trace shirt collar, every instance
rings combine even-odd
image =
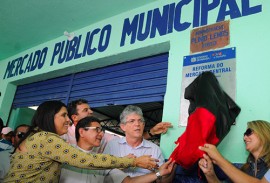
[[[82,151],[87,153],[91,153],[93,151],[91,150],[85,150],[81,148],[77,145],[74,146],[74,147]]]
[[[142,143],[135,148],[143,147],[147,147],[145,148],[151,147],[149,141],[148,141],[144,139],[143,139]],[[118,142],[121,144],[128,144],[126,140],[126,137],[122,137],[124,138],[120,138]]]

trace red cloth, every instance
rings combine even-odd
[[[176,142],[177,146],[173,152],[170,157],[173,160],[178,164],[180,164],[183,168],[188,169],[195,163],[203,156],[204,152],[198,149],[199,146],[203,146],[206,143],[208,143],[216,145],[219,141],[218,137],[216,135],[216,128],[215,124],[216,122],[216,118],[208,109],[201,107],[197,107],[194,112],[190,114],[185,132],[180,136]]]

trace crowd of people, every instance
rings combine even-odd
[[[87,100],[79,99],[69,103],[67,106],[63,103],[59,101],[47,101],[40,104],[33,117],[31,122],[31,126],[24,124],[17,126],[14,131],[11,127],[4,126],[2,119],[0,121],[1,134],[0,145],[0,155],[1,159],[0,174],[0,182],[59,182],[63,183],[84,182],[121,182],[125,183],[136,182],[172,182],[175,174],[175,162],[169,159],[166,163],[159,146],[146,139],[148,139],[157,134],[166,133],[168,129],[172,127],[171,123],[167,122],[160,122],[149,130],[145,131],[145,121],[142,111],[139,107],[132,105],[127,106],[120,115],[120,128],[125,133],[125,137],[116,136],[106,132],[102,126],[100,120],[93,116],[93,112],[90,107]],[[214,145],[210,144],[203,144],[197,148],[204,152],[202,159],[198,160],[198,165],[209,183],[217,183],[221,182],[216,174],[214,170],[214,164],[220,167],[232,182],[239,183],[249,182],[253,183],[270,183],[270,122],[261,120],[247,122],[247,128],[243,138],[246,149],[249,153],[247,160],[241,169],[237,168],[223,157]]]

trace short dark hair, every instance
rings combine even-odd
[[[101,121],[97,118],[92,116],[88,116],[88,117],[83,118],[80,120],[78,122],[76,126],[75,131],[76,141],[78,142],[80,137],[79,130],[81,128],[90,127],[92,122],[96,122],[100,123]]]
[[[14,133],[16,135],[18,128],[23,127],[28,127],[30,130],[30,125],[24,124],[20,124],[22,125],[19,125],[15,128]]]
[[[76,99],[78,100],[71,101],[68,105],[67,107],[68,113],[70,120],[72,120],[71,116],[75,114],[77,114],[77,106],[83,104],[88,104],[88,101],[84,99]]]

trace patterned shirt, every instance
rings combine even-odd
[[[48,132],[41,131],[27,137],[25,145],[28,152],[17,152],[12,155],[11,160],[11,167],[9,171],[4,180],[4,182],[21,182],[25,183],[32,182],[38,182],[55,183],[59,181],[59,178],[61,169],[60,167],[62,163],[71,165],[76,167],[92,169],[113,168],[124,168],[132,166],[134,162],[134,159],[126,158],[118,158],[110,155],[100,154],[88,154],[81,151],[71,146],[62,139],[57,134]]]

